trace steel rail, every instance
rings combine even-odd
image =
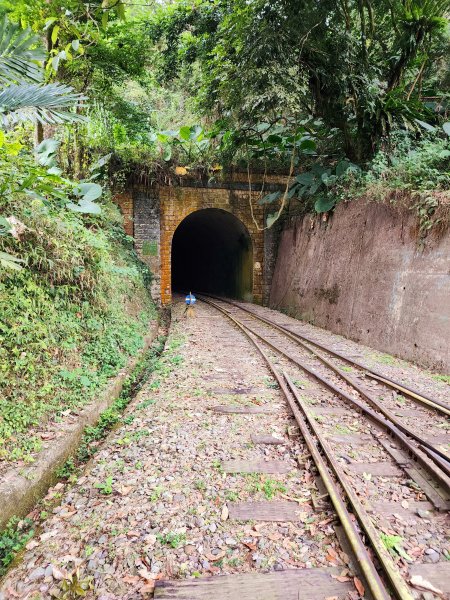
[[[359,363],[353,363],[368,372],[368,376],[380,381],[391,388],[401,392],[405,395],[437,410],[445,415],[450,416],[450,407],[443,402],[428,397],[423,394],[395,381],[376,371],[364,366]],[[350,362],[351,362],[351,359],[346,359]]]
[[[333,453],[328,443],[320,434],[317,426],[314,420],[300,396],[297,389],[286,373],[282,373],[285,379],[291,392],[304,414],[308,424],[318,441],[335,475],[343,489],[362,527],[366,533],[398,597],[405,600],[413,598],[409,589],[396,567],[396,566],[389,553],[381,541],[380,536],[370,517],[352,488],[338,463],[333,457]]]
[[[350,544],[360,565],[368,586],[375,600],[387,600],[391,597],[379,575],[371,559],[335,482],[325,461],[318,450],[298,407],[293,400],[284,380],[278,373],[270,359],[256,340],[248,327],[238,321],[227,311],[213,302],[203,299],[202,301],[212,306],[231,320],[253,344],[262,356],[278,383],[294,416],[335,509]],[[366,512],[350,487],[340,469],[335,470],[330,462],[337,480],[344,490],[360,525],[366,533],[395,592],[396,597],[402,600],[414,600],[408,587],[398,571],[391,557],[380,541],[379,535]],[[353,496],[354,504],[350,498],[348,492]],[[318,438],[320,446],[322,440]]]
[[[333,383],[289,353],[281,349],[272,342],[257,332],[253,330],[247,325],[241,324],[256,337],[275,351],[281,354],[317,380],[335,394],[351,405],[356,406],[363,413],[392,434],[415,460],[424,468],[433,479],[438,481],[442,486],[447,494],[450,495],[450,480],[444,471],[433,462],[430,462],[424,454],[415,447],[403,432],[393,423],[373,410],[351,396],[333,384]],[[199,296],[200,299],[220,310],[231,317],[229,312],[211,301]],[[447,510],[447,505],[444,500],[441,506],[436,507],[441,510]],[[239,321],[233,318],[235,322]]]
[[[419,445],[424,453],[450,478],[450,459],[446,454],[405,425],[390,411],[379,402],[353,379],[332,363],[324,356],[316,350],[312,349],[293,333],[273,322],[250,311],[231,301],[219,299],[224,303],[229,304],[249,314],[256,320],[258,320],[278,330],[284,335],[300,345],[320,360],[324,364],[342,378],[358,392],[374,409],[379,411],[401,431],[416,441]]]
[[[329,495],[343,528],[347,538],[364,575],[367,584],[375,600],[389,600],[390,596],[385,587],[374,565],[346,506],[325,462],[316,447],[298,409],[292,401],[285,384],[276,371],[270,360],[259,344],[252,337],[245,326],[235,319],[226,311],[211,301],[202,300],[217,309],[229,318],[255,346],[265,360],[280,386],[301,430],[311,454]],[[399,598],[405,598],[405,596],[399,596]],[[406,596],[408,600],[411,596]]]
[[[426,405],[450,417],[450,405],[435,399],[429,397],[420,392],[392,379],[352,358],[346,356],[304,335],[293,331],[288,328],[259,315],[239,303],[229,299],[225,299],[212,295],[208,296],[237,307],[254,317],[281,330],[309,343],[339,359],[349,364],[357,367],[366,372],[365,376],[373,377],[388,386],[399,391],[413,399]]]

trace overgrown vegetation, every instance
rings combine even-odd
[[[142,346],[149,322],[155,315],[147,290],[149,275],[134,256],[122,231],[118,210],[105,203],[101,215],[92,219],[88,226],[81,218],[71,213],[50,214],[37,201],[30,212],[29,200],[18,199],[6,206],[27,229],[19,240],[8,240],[7,250],[14,250],[24,257],[27,266],[18,272],[2,272],[0,279],[0,303],[2,310],[0,329],[0,361],[2,366],[0,376],[0,459],[33,461],[32,454],[41,446],[41,437],[37,431],[47,417],[56,422],[72,411],[77,411],[96,396],[99,390]],[[30,436],[30,427],[36,432]]]
[[[37,37],[4,19],[0,32],[0,81],[5,82],[10,104],[3,103],[4,129],[0,134],[0,461],[32,462],[43,441],[52,438],[51,425],[90,402],[104,385],[142,346],[149,322],[156,316],[148,291],[151,274],[137,258],[124,231],[118,210],[112,203],[104,173],[109,156],[92,163],[83,179],[70,180],[58,164],[59,141],[46,139],[33,151],[30,136],[30,124],[79,123],[83,117],[79,114],[81,96],[66,86],[61,97],[61,88],[44,82],[44,73],[38,61],[46,56]]]
[[[15,556],[27,543],[34,534],[33,528],[34,524],[32,520],[28,519],[19,520],[17,517],[13,517],[8,523],[4,531],[0,533],[0,577],[6,572],[7,568],[11,563]]]
[[[142,384],[148,377],[159,365],[159,356],[164,346],[164,337],[159,337],[152,346],[141,358],[124,384],[120,395],[107,410],[103,412],[95,426],[86,427],[82,441],[77,450],[75,460],[77,465],[91,458],[95,453],[99,443],[105,436],[116,424],[120,422],[122,413],[131,400],[139,390]],[[66,465],[67,471],[72,472],[76,469],[73,458],[67,461]],[[141,404],[136,409],[143,408]]]
[[[339,202],[366,193],[376,199],[396,190],[431,193],[439,206],[444,202],[449,180],[449,55],[448,0],[389,0],[373,1],[251,0],[181,0],[141,5],[70,0],[64,12],[57,0],[29,2],[1,0],[11,19],[29,25],[37,34],[44,32],[48,54],[46,61],[48,77],[70,86],[88,98],[87,121],[58,130],[63,167],[76,176],[85,176],[93,156],[110,152],[109,179],[120,187],[130,177],[145,184],[154,181],[174,182],[184,177],[218,178],[222,172],[236,169],[248,171],[250,188],[255,174],[279,171],[292,174],[289,187],[283,194],[261,193],[260,203],[267,205],[267,226],[271,226],[288,206],[299,211],[329,212]]]
[[[58,0],[0,0],[0,71],[2,128],[0,134],[0,273],[1,340],[0,459],[30,461],[42,442],[38,430],[47,418],[58,419],[90,400],[140,345],[153,310],[145,292],[150,277],[134,255],[110,199],[110,188],[123,186],[128,176],[146,182],[160,178],[167,182],[188,176],[215,178],[224,170],[245,169],[250,190],[255,170],[263,175],[275,170],[290,174],[285,191],[261,191],[259,202],[265,206],[268,228],[288,211],[328,213],[339,202],[360,195],[397,201],[403,190],[417,212],[419,238],[423,240],[431,228],[446,228],[449,212],[443,209],[450,181],[448,48],[448,0],[321,1],[267,0],[185,0],[142,7],[119,2],[67,0],[63,8]]]
[[[165,344],[165,337],[161,336],[156,339],[148,350],[143,353],[133,370],[124,382],[120,396],[103,412],[95,425],[86,427],[81,441],[74,456],[68,458],[55,474],[60,479],[64,479],[70,482],[76,481],[81,465],[90,459],[100,447],[100,443],[115,426],[122,421],[126,422],[133,414],[125,418],[121,415],[130,402],[134,398],[153,371],[163,369],[163,363],[160,356]],[[16,555],[21,551],[33,535],[36,527],[36,522],[29,518],[20,520],[14,516],[8,523],[6,528],[0,535],[0,577],[4,574]],[[113,493],[114,485],[113,476],[108,476],[105,480],[97,483],[96,487],[101,495],[109,495]],[[154,403],[153,399],[137,405],[136,411]],[[39,516],[40,520],[48,517],[48,510],[42,510]],[[48,509],[48,505],[44,502],[44,507]],[[55,493],[54,498],[60,495]]]

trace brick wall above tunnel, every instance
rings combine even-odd
[[[256,202],[260,197],[260,192],[252,191],[252,210],[250,206],[248,189],[233,189],[233,184],[227,185],[222,184],[217,187],[157,186],[146,188],[135,186],[131,191],[115,196],[123,214],[127,233],[135,236],[135,244],[139,255],[149,266],[153,274],[152,294],[155,300],[159,301],[164,305],[170,304],[172,299],[171,281],[172,277],[171,254],[173,237],[178,225],[189,215],[199,210],[214,208],[229,212],[239,219],[247,229],[252,242],[253,254],[253,283],[252,290],[253,302],[262,303],[268,300],[273,263],[271,254],[274,250],[272,236],[268,236],[264,231],[264,208]]]
[[[159,192],[161,207],[161,302],[168,305],[172,300],[171,281],[171,252],[173,236],[178,226],[187,216],[196,211],[209,208],[221,209],[230,212],[242,222],[248,230],[253,245],[253,301],[263,303],[264,236],[262,231],[264,214],[261,206],[254,207],[254,213],[252,218],[247,191],[218,188],[199,188],[161,187]]]

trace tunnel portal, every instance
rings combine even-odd
[[[175,231],[172,242],[172,290],[184,293],[190,291],[208,292],[235,298],[252,300],[252,275],[253,255],[251,238],[245,225],[234,215],[222,209],[208,208],[194,211],[182,221]]]

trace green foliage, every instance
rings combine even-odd
[[[10,200],[11,196],[19,195],[34,200],[34,206],[44,212],[50,217],[63,207],[73,211],[88,214],[99,214],[101,210],[99,205],[94,203],[102,194],[101,186],[91,181],[73,182],[62,176],[62,172],[57,165],[56,156],[59,146],[59,142],[49,139],[45,140],[34,150],[38,160],[17,140],[17,136],[11,135],[0,137],[0,210],[4,210]],[[11,225],[8,230],[0,230],[0,236],[11,232]],[[91,179],[98,177],[98,172],[93,172]]]
[[[100,493],[106,495],[111,495],[113,491],[113,477],[109,475],[104,482],[96,483],[94,487],[98,489],[99,489]]]
[[[158,364],[159,356],[163,349],[165,340],[164,338],[158,338],[154,343],[149,350],[146,351],[138,362],[130,376],[126,380],[123,385],[121,394],[112,404],[109,408],[104,411],[95,425],[86,427],[84,432],[83,437],[75,457],[77,463],[84,462],[93,456],[97,450],[99,441],[103,439],[107,434],[120,420],[123,411],[142,386],[149,376],[156,368]],[[136,408],[141,409],[145,408],[155,402],[154,400],[149,400],[139,404]]]
[[[85,597],[89,591],[94,588],[93,576],[81,577],[78,569],[77,569],[69,574],[67,578],[64,578],[60,585],[61,589],[61,593],[58,597],[62,600],[74,600]]]
[[[160,543],[165,545],[169,545],[171,547],[175,549],[182,545],[186,544],[186,535],[183,533],[169,532],[165,535],[161,534],[157,534],[157,538]]]
[[[29,519],[20,520],[14,516],[8,523],[4,531],[0,533],[0,577],[5,573],[7,568],[12,561],[16,553],[20,551],[34,534],[34,530],[32,528],[33,522]]]
[[[303,172],[295,178],[295,182],[291,186],[289,192],[289,197],[296,197],[314,202],[314,210],[318,213],[327,212],[334,207],[338,199],[336,191],[344,182],[355,175],[359,174],[360,170],[358,166],[346,160],[341,160],[333,167],[325,167],[318,164],[314,165],[311,170]]]
[[[450,377],[449,375],[435,374],[431,376],[435,381],[442,382],[447,384],[450,385]]]
[[[50,415],[57,417],[65,411],[75,409],[92,400],[106,381],[126,364],[127,358],[141,348],[149,320],[155,315],[147,293],[149,275],[130,250],[117,210],[109,203],[104,203],[102,214],[82,217],[74,213],[47,208],[39,199],[31,204],[27,196],[12,195],[8,201],[4,197],[2,209],[14,212],[27,229],[20,238],[0,237],[0,247],[25,257],[26,268],[21,271],[2,272],[0,276],[0,413],[0,457],[11,460],[13,451],[21,448],[25,451],[32,437],[28,431]],[[134,316],[128,312],[127,306],[134,306]],[[85,218],[91,219],[91,226],[85,226]]]
[[[54,124],[60,124],[66,122],[84,121],[84,116],[67,111],[84,98],[74,93],[71,87],[55,83],[43,86],[32,84],[12,84],[0,91],[0,102],[2,122],[4,129],[26,121]]]
[[[389,146],[376,154],[364,177],[364,185],[369,186],[381,185],[393,189],[404,189],[413,191],[445,190],[450,188],[450,141],[435,134],[429,134],[417,143],[410,135],[398,133],[393,138]]]
[[[70,458],[66,460],[64,464],[58,469],[57,468],[56,475],[57,477],[63,479],[68,479],[72,477],[76,472],[76,467],[74,461],[74,460],[71,456]]]
[[[393,535],[389,535],[382,533],[381,536],[381,540],[386,549],[394,556],[398,555],[404,559],[408,562],[413,562],[413,560],[406,552],[403,547],[403,539],[399,536]]]
[[[57,84],[42,84],[43,72],[38,62],[45,57],[39,38],[31,33],[29,29],[23,30],[16,24],[11,23],[4,16],[0,24],[0,82],[7,85],[0,92],[0,112],[3,126],[7,127],[26,121],[56,124],[82,120],[81,115],[68,111],[85,98],[79,94],[73,93],[73,89],[69,86]]]
[[[42,81],[42,71],[39,66],[39,61],[45,60],[45,55],[38,36],[34,35],[29,28],[23,30],[17,23],[10,23],[4,15],[0,23],[0,84],[4,85],[14,83],[19,79],[37,83]]]
[[[284,493],[286,492],[286,487],[280,482],[270,477],[261,477],[257,474],[253,474],[249,476],[251,480],[250,489],[251,492],[262,492],[267,500],[272,500],[279,492]]]
[[[398,127],[414,129],[421,128],[417,120],[428,123],[444,105],[438,100],[445,96],[438,84],[444,79],[448,40],[445,35],[448,0],[410,0],[382,0],[376,3],[356,0],[314,2],[310,0],[257,0],[253,2],[220,0],[214,3],[200,1],[194,4],[182,1],[159,11],[149,27],[150,33],[161,49],[157,64],[160,80],[182,79],[190,66],[190,80],[197,89],[197,100],[206,114],[231,117],[239,123],[260,121],[278,115],[304,114],[322,118],[330,133],[341,145],[341,151],[353,161],[360,161],[373,153],[382,137]],[[431,96],[440,98],[430,103],[422,102],[421,91],[427,85]]]

